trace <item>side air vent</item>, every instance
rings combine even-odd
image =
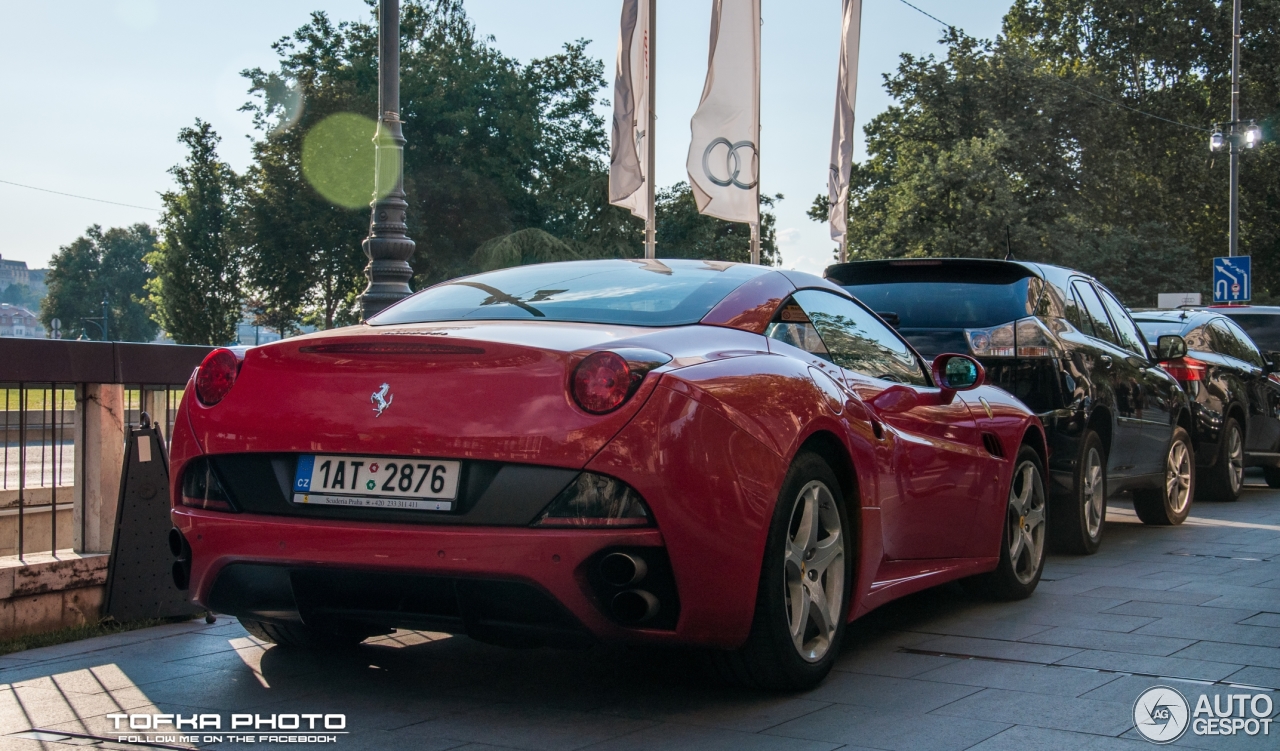
[[[999,438],[994,433],[984,432],[982,438],[986,450],[993,456],[1000,458],[1004,458],[1005,454]]]

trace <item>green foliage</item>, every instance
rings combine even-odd
[[[567,243],[544,231],[536,228],[529,228],[490,240],[480,246],[472,259],[472,263],[481,271],[486,271],[524,265],[562,261],[581,260],[583,256],[577,252]]]
[[[5,303],[26,308],[34,311],[38,310],[41,299],[28,284],[11,284],[0,293],[0,303]]]
[[[190,149],[186,162],[171,169],[178,189],[161,195],[165,208],[161,221],[161,241],[146,259],[155,270],[155,277],[146,284],[155,310],[155,320],[180,344],[222,345],[236,341],[236,327],[242,316],[241,257],[236,211],[240,180],[226,163],[219,161],[216,151],[220,139],[208,123],[197,120],[194,127],[181,129],[178,140]]]
[[[1213,0],[1191,0],[1175,3],[1138,0],[1017,0],[996,42],[981,42],[954,31],[943,38],[948,50],[943,58],[906,56],[885,86],[897,103],[866,125],[868,161],[855,166],[850,204],[849,248],[859,257],[940,256],[1004,257],[1008,233],[1016,258],[1057,263],[1094,273],[1131,304],[1153,304],[1156,291],[1207,291],[1210,259],[1227,251],[1227,159],[1209,154],[1206,127],[1229,118],[1230,6]],[[1255,255],[1257,293],[1280,288],[1280,148],[1273,142],[1242,156],[1242,252]],[[1280,113],[1280,2],[1269,0],[1245,6],[1243,117],[1258,119],[1269,136]],[[819,198],[809,215],[825,222],[826,198]]]
[[[140,223],[127,228],[112,228],[104,232],[97,224],[88,228],[84,235],[54,254],[46,280],[49,292],[40,305],[40,318],[47,331],[53,318],[61,319],[64,338],[74,339],[82,336],[96,340],[102,339],[101,323],[106,300],[107,332],[111,341],[153,341],[158,332],[158,325],[150,318],[145,288],[154,275],[147,259],[156,246],[156,236],[148,225]]]
[[[695,200],[688,184],[681,182],[660,192],[657,198],[657,256],[664,258],[684,258],[740,262],[750,262],[750,227],[746,224],[728,222],[698,213]],[[766,266],[777,265],[780,260],[776,242],[776,217],[769,209],[784,197],[780,194],[773,197],[761,196],[761,263]]]
[[[602,62],[587,56],[585,40],[565,45],[562,53],[521,65],[478,37],[459,0],[405,0],[401,21],[401,116],[406,137],[405,168],[409,234],[416,244],[414,287],[477,271],[472,259],[486,242],[535,227],[591,254],[634,255],[639,253],[638,221],[607,203],[607,135],[593,105],[604,83]],[[355,296],[364,288],[362,240],[368,233],[373,174],[369,168],[364,203],[326,200],[302,172],[306,139],[331,116],[376,115],[376,27],[368,23],[332,23],[324,13],[313,13],[308,23],[273,46],[279,57],[278,69],[245,71],[255,99],[248,106],[264,136],[254,144],[255,165],[247,176],[246,206],[249,284],[265,325],[286,330],[304,319],[326,328],[350,320]]]

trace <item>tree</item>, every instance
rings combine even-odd
[[[40,300],[29,285],[16,283],[8,285],[0,294],[0,302],[35,310],[39,307]]]
[[[41,304],[40,317],[47,330],[55,317],[62,321],[64,337],[101,339],[105,301],[107,334],[112,341],[154,341],[159,328],[149,315],[145,288],[154,275],[146,259],[156,246],[156,236],[148,225],[140,223],[127,228],[111,228],[104,233],[99,225],[89,227],[84,235],[54,254],[46,280],[49,292]]]
[[[1207,150],[1209,124],[1228,119],[1230,40],[1229,8],[1211,0],[1172,3],[1153,0],[1017,0],[997,41],[981,42],[952,29],[944,37],[946,55],[918,58],[906,54],[885,87],[897,102],[866,125],[868,159],[854,168],[850,200],[849,247],[856,257],[941,256],[1004,257],[1008,237],[1017,258],[1058,263],[1096,274],[1131,304],[1153,304],[1156,291],[1208,291],[1210,258],[1226,253],[1226,158],[1214,158]],[[1242,247],[1260,260],[1257,286],[1280,290],[1280,180],[1274,143],[1245,156],[1242,186]],[[1280,110],[1280,59],[1274,37],[1280,25],[1280,2],[1252,3],[1246,14],[1245,117],[1259,117],[1267,130]],[[1158,280],[1140,284],[1131,280],[1138,263]],[[826,198],[817,199],[809,215],[825,222]]]
[[[186,162],[171,169],[178,189],[161,195],[165,208],[160,222],[161,241],[146,259],[155,270],[155,276],[147,285],[157,321],[178,343],[223,345],[235,341],[237,325],[243,316],[242,270],[236,211],[240,181],[228,164],[218,160],[216,148],[220,140],[209,124],[197,119],[194,127],[181,129],[178,140],[190,149]]]
[[[505,56],[477,35],[459,0],[406,0],[401,11],[401,105],[406,137],[405,168],[409,232],[418,249],[412,263],[416,288],[478,270],[471,260],[485,243],[517,231],[536,228],[591,254],[639,254],[639,222],[607,202],[607,134],[594,106],[603,82],[603,63],[587,55],[585,40],[565,45],[561,53],[524,64]],[[263,135],[253,144],[255,163],[246,178],[247,278],[274,328],[294,326],[303,319],[324,327],[350,321],[355,296],[365,287],[362,241],[369,229],[369,208],[357,202],[350,208],[330,203],[309,181],[303,158],[308,137],[333,116],[376,115],[376,29],[369,23],[332,23],[324,13],[312,13],[308,23],[273,46],[280,60],[277,69],[245,71],[254,101],[247,105]],[[367,167],[366,196],[374,194],[372,162]],[[372,140],[374,124],[369,118],[365,144]]]
[[[656,200],[658,255],[665,258],[685,258],[739,262],[750,262],[750,227],[746,224],[728,222],[698,213],[692,191],[687,183],[681,182],[660,192]],[[780,194],[772,197],[761,196],[761,263],[767,266],[776,265],[780,260],[776,242],[776,217],[769,209],[784,197]]]

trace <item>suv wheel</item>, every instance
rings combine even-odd
[[[1189,433],[1179,426],[1174,432],[1167,455],[1163,487],[1157,488],[1134,490],[1133,495],[1135,511],[1143,523],[1151,525],[1179,525],[1187,518],[1195,489],[1195,464]]]
[[[1201,486],[1202,498],[1213,501],[1232,502],[1238,500],[1244,479],[1244,432],[1239,421],[1229,416],[1224,423],[1220,435],[1218,457],[1213,467],[1207,470]]]
[[[1107,455],[1101,439],[1095,431],[1085,430],[1073,480],[1073,493],[1057,498],[1050,512],[1050,527],[1055,549],[1066,554],[1087,555],[1095,553],[1100,545],[1105,524],[1107,491],[1106,474]]]
[[[750,687],[780,690],[802,690],[814,687],[828,675],[837,657],[844,632],[852,587],[853,558],[857,547],[849,535],[849,525],[838,479],[825,461],[813,453],[800,453],[789,471],[774,512],[764,556],[753,623],[746,644],[736,651],[714,653],[715,661],[723,677]]]

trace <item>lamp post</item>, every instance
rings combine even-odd
[[[1229,256],[1233,257],[1239,255],[1239,188],[1240,154],[1244,149],[1258,148],[1262,140],[1262,132],[1253,120],[1246,125],[1240,118],[1241,4],[1241,0],[1233,0],[1231,92],[1231,119],[1224,134],[1219,124],[1210,136],[1210,151],[1215,152],[1229,150]]]
[[[406,213],[407,205],[403,184],[403,151],[405,142],[400,119],[399,86],[399,0],[378,0],[378,36],[378,122],[376,135],[375,194],[372,204],[370,234],[362,243],[369,262],[364,272],[370,283],[359,297],[363,319],[367,319],[412,293],[409,284],[413,272],[408,262],[415,250],[415,244],[407,235]]]

